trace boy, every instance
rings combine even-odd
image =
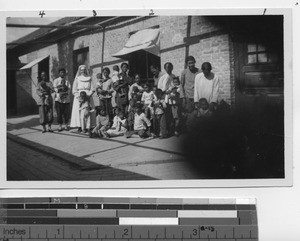
[[[55,92],[55,107],[57,114],[57,121],[59,125],[58,132],[62,131],[63,130],[62,125],[64,120],[65,124],[65,129],[69,131],[70,103],[71,85],[69,81],[66,78],[66,71],[64,68],[60,68],[62,69],[59,69],[59,76],[58,78],[54,80],[53,85]]]
[[[142,105],[138,104],[135,106],[134,125],[134,130],[125,133],[126,138],[130,138],[133,134],[137,134],[142,138],[144,139],[149,137],[151,136],[150,131],[151,122],[150,121],[145,115],[142,111]]]
[[[150,86],[149,84],[145,84],[144,87],[144,91],[141,98],[141,102],[144,104],[144,108],[145,112],[147,118],[150,119],[152,118],[154,113],[153,110],[153,101],[157,100],[156,99],[156,97],[153,92],[153,91],[150,90]]]
[[[113,83],[112,79],[109,78],[110,71],[109,68],[104,68],[102,72],[103,79],[99,79],[96,89],[98,97],[99,97],[99,105],[100,107],[105,109],[105,111],[109,116],[112,120],[113,117],[112,102],[111,103],[112,95],[113,91],[114,93],[113,87]]]
[[[166,116],[165,112],[167,107],[165,100],[165,98],[163,95],[162,90],[158,89],[156,89],[155,94],[157,99],[154,103],[154,129],[154,137],[158,137],[157,136],[161,139],[163,138],[167,138],[168,134],[167,129]]]

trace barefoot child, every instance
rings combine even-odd
[[[150,121],[145,115],[142,111],[142,105],[138,104],[137,104],[135,108],[134,123],[134,130],[132,131],[126,132],[125,136],[127,137],[125,138],[129,138],[134,134],[138,134],[142,139],[147,138],[151,136],[150,131],[151,122]]]
[[[119,109],[117,109],[116,114],[113,120],[113,124],[111,128],[106,131],[103,131],[102,135],[108,138],[113,137],[120,136],[124,135],[127,131],[127,120],[125,117],[124,111]]]
[[[109,129],[110,126],[109,117],[106,113],[105,109],[100,107],[100,108],[97,109],[96,124],[96,126],[92,131],[90,135],[90,137],[94,137],[98,136],[99,137],[104,137],[103,132]]]

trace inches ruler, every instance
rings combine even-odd
[[[139,240],[152,241],[167,241],[171,240],[184,241],[192,240],[211,241],[258,241],[258,229],[255,199],[208,199],[201,198],[197,199],[187,198],[144,198],[76,197],[50,197],[48,198],[0,198],[0,241],[97,241],[135,241]]]

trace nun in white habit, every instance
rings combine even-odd
[[[90,105],[93,110],[95,109],[94,101],[92,96],[95,91],[94,86],[93,88],[92,80],[85,65],[80,65],[76,74],[76,76],[74,80],[72,90],[72,94],[74,95],[73,104],[72,110],[70,127],[77,128],[79,132],[85,130],[81,130],[80,115],[79,107],[80,105],[79,100],[79,96],[81,91],[85,91],[89,99],[89,101]],[[89,129],[95,126],[96,120],[96,115],[95,111],[90,112],[91,116],[90,117],[90,126],[87,126],[88,130]]]

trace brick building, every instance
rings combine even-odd
[[[185,68],[185,56],[192,55],[196,58],[196,67],[201,67],[201,63],[208,61],[212,64],[213,72],[219,75],[221,81],[220,92],[220,101],[223,100],[234,109],[242,109],[246,106],[251,107],[257,104],[274,103],[282,105],[283,99],[283,16],[156,16],[126,17],[71,17],[63,18],[49,25],[49,28],[42,28],[12,43],[7,46],[7,110],[9,114],[35,113],[37,109],[35,102],[35,85],[37,81],[38,74],[43,70],[49,73],[50,81],[58,77],[58,69],[62,67],[67,69],[68,77],[72,84],[78,66],[85,63],[92,73],[93,81],[96,81],[96,75],[104,66],[111,69],[113,65],[119,65],[125,61],[129,61],[131,73],[141,73],[144,79],[152,77],[149,71],[149,66],[154,63],[163,68],[164,63],[172,62],[174,66],[173,74],[180,76],[181,71]],[[137,33],[148,29],[155,30],[159,35],[154,47],[141,49],[138,47],[130,49],[128,54],[116,57],[116,53],[120,52],[131,38]],[[19,69],[27,64],[31,67],[24,70]]]

